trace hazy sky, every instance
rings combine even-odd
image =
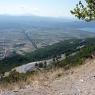
[[[43,16],[58,17],[71,17],[70,10],[74,8],[76,3],[80,0],[0,0],[0,14],[4,14],[15,15],[36,15]]]

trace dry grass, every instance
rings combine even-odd
[[[5,89],[8,90],[14,90],[23,89],[27,87],[28,86],[30,86],[35,87],[39,85],[42,86],[48,86],[48,84],[49,84],[54,80],[59,78],[64,75],[64,69],[62,68],[57,69],[45,70],[39,71],[36,73],[29,75],[26,81],[21,81],[14,83],[5,83],[0,85],[0,89],[5,90]]]
[[[35,88],[35,86],[39,86],[37,85],[43,86],[47,86],[53,81],[56,79],[59,79],[60,77],[64,77],[64,76],[69,74],[72,73],[73,73],[73,69],[77,69],[77,67],[74,67],[66,71],[62,68],[58,68],[54,69],[55,68],[48,70],[41,70],[35,73],[29,75],[26,81],[21,81],[14,83],[8,83],[0,84],[0,89],[4,89],[2,90],[6,89],[10,90],[21,89],[25,88],[27,86],[31,86]],[[92,62],[91,61],[91,59],[87,59],[87,61],[86,59],[84,63]],[[81,66],[80,64],[79,68]]]

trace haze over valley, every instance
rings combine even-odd
[[[23,54],[34,51],[34,50],[45,47],[49,45],[51,45],[55,43],[69,39],[76,38],[78,39],[90,37],[94,37],[95,35],[95,33],[89,30],[90,31],[83,30],[83,28],[91,28],[95,27],[93,25],[94,22],[89,23],[81,21],[76,21],[71,19],[53,18],[46,17],[32,16],[0,16],[0,36],[1,58],[6,56],[12,56],[12,54],[16,54],[15,53],[23,55]],[[3,52],[4,54],[1,53]]]

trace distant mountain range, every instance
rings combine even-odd
[[[61,18],[53,18],[47,17],[33,16],[16,16],[4,15],[0,15],[0,28],[12,28],[16,26],[16,29],[18,27],[19,29],[19,25],[21,27],[22,26],[26,27],[26,26],[30,27],[28,26],[32,27],[31,26],[37,27],[38,26],[45,27],[43,26],[50,27],[54,27],[52,26],[56,27],[55,26],[63,27],[67,28],[66,27],[76,28],[91,27],[95,27],[95,22],[93,22],[95,21],[91,22],[87,23],[89,22],[79,21],[74,19],[73,21],[73,19]]]

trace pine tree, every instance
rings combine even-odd
[[[76,16],[75,17],[79,18],[77,19],[87,20],[85,21],[90,21],[95,20],[95,0],[85,0],[86,4],[83,4],[80,0],[78,4],[76,4],[76,7],[72,10],[71,11],[72,14]]]

